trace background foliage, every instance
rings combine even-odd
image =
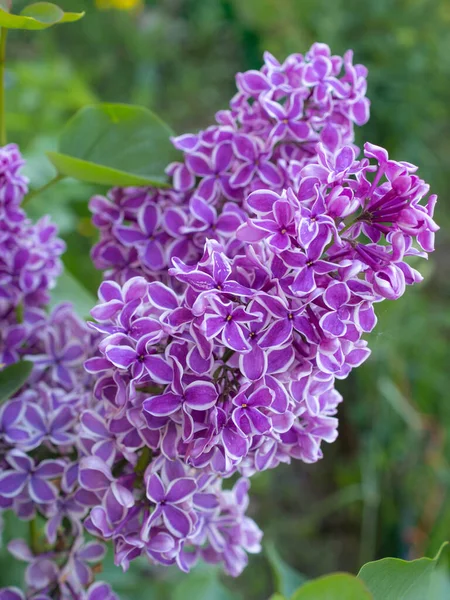
[[[88,0],[65,0],[60,6],[69,11],[87,10],[87,15],[80,23],[39,33],[11,33],[8,47],[7,94],[9,140],[18,141],[30,162],[27,170],[35,187],[52,178],[53,167],[37,155],[56,148],[56,134],[79,107],[96,101],[131,102],[150,107],[179,133],[207,126],[234,93],[234,72],[260,66],[262,53],[266,48],[282,60],[290,52],[303,52],[316,40],[328,43],[336,54],[353,47],[357,61],[368,65],[372,119],[358,134],[358,138],[388,147],[393,158],[420,164],[420,173],[441,197],[436,218],[441,226],[437,252],[423,270],[427,280],[395,303],[385,302],[379,310],[379,325],[371,338],[372,358],[339,387],[346,400],[340,411],[340,438],[333,446],[325,447],[325,459],[318,465],[292,464],[253,478],[252,514],[265,532],[267,554],[252,558],[248,570],[236,581],[221,579],[215,570],[201,568],[188,577],[171,570],[158,570],[139,564],[125,577],[111,566],[105,576],[125,598],[220,600],[235,598],[265,600],[276,588],[288,596],[302,580],[285,562],[309,578],[340,569],[356,573],[361,563],[388,555],[411,559],[436,553],[442,541],[450,537],[450,375],[449,371],[450,311],[450,208],[447,191],[450,187],[450,8],[448,0],[333,0],[162,0],[145,3],[130,11],[101,10]],[[51,211],[69,248],[64,260],[69,273],[56,293],[58,297],[81,295],[82,307],[89,307],[89,293],[95,294],[100,279],[87,258],[95,236],[87,209],[87,200],[96,188],[68,180],[30,202],[29,210],[33,217]],[[0,585],[11,584],[21,573],[1,554]],[[17,523],[6,523],[6,535],[17,535]],[[14,12],[22,6],[14,0]]]

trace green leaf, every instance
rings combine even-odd
[[[91,309],[97,304],[97,299],[85,288],[83,284],[79,281],[65,268],[58,280],[56,287],[52,290],[50,306],[53,307],[62,302],[69,302],[73,305],[76,312],[80,317],[85,318],[89,316]]]
[[[293,600],[372,600],[372,596],[362,582],[352,575],[345,573],[336,573],[319,578],[303,585],[290,599]]]
[[[8,399],[16,393],[26,382],[31,373],[33,367],[33,363],[29,361],[20,361],[6,367],[0,371],[0,403]]]
[[[438,598],[431,598],[430,593],[433,575],[443,550],[448,543],[442,545],[436,557],[432,559],[426,558],[410,561],[393,558],[387,558],[365,564],[361,569],[358,576],[372,593],[374,600],[442,600]]]
[[[65,13],[61,8],[54,4],[47,2],[39,2],[25,7],[20,15],[15,15],[8,12],[0,7],[0,27],[8,29],[35,30],[43,30],[57,24],[72,22],[80,20],[84,16],[85,12],[77,13]]]
[[[269,600],[287,600],[284,596],[278,593],[276,593],[272,595]]]
[[[48,157],[61,174],[92,183],[116,186],[142,186],[151,185],[161,187],[168,185],[164,170],[169,163],[179,158],[179,153],[170,142],[170,136],[174,134],[169,127],[147,108],[121,104],[100,104],[82,108],[67,124],[61,135],[58,152],[47,152]]]
[[[301,585],[306,581],[306,577],[287,564],[281,557],[273,544],[266,544],[266,555],[272,569],[274,580],[274,585],[276,592],[287,597],[288,597]]]
[[[184,600],[188,599],[197,600],[238,600],[241,596],[229,590],[220,582],[216,570],[210,569],[206,569],[192,572],[181,581],[175,588],[171,597],[172,600]]]

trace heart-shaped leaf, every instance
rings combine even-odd
[[[352,575],[345,573],[337,573],[328,575],[306,583],[290,598],[292,600],[372,600],[372,596],[362,582]]]
[[[433,575],[442,553],[447,544],[444,544],[434,559],[426,558],[410,561],[393,558],[387,558],[365,564],[358,573],[358,578],[364,582],[375,600],[432,600],[430,593]],[[433,598],[433,600],[441,600],[441,598]]]
[[[162,187],[168,185],[164,170],[170,162],[179,159],[179,154],[170,141],[170,137],[173,133],[168,126],[149,110],[142,107],[119,104],[101,104],[82,108],[68,123],[61,134],[58,152],[47,152],[48,157],[61,174],[88,182],[114,186],[143,186],[150,185]]]
[[[39,2],[30,5],[24,8],[20,15],[14,15],[0,8],[0,27],[8,29],[35,30],[42,30],[57,24],[79,21],[84,15],[84,12],[78,13],[65,13],[61,8],[54,4],[47,2]]]
[[[0,370],[0,403],[8,399],[16,393],[26,382],[31,373],[33,367],[33,363],[29,361],[20,361],[6,367],[2,370]]]

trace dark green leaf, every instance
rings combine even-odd
[[[281,557],[273,544],[268,544],[266,547],[266,554],[273,572],[275,590],[282,595],[288,597],[301,585],[306,581],[306,577],[287,564]]]
[[[47,2],[40,2],[30,5],[23,9],[20,15],[15,15],[8,12],[0,7],[0,27],[8,29],[35,30],[42,30],[57,24],[77,21],[83,17],[85,13],[65,13],[61,8],[54,4]]]
[[[147,185],[164,186],[168,184],[164,171],[166,165],[180,157],[170,141],[170,137],[173,133],[168,126],[150,111],[142,107],[119,104],[100,104],[83,108],[68,122],[61,135],[58,152],[49,152],[48,157],[61,174],[89,182],[117,186],[143,186]]]
[[[363,583],[352,575],[344,573],[335,573],[337,574],[328,575],[306,583],[291,597],[291,600],[373,600],[371,595]]]
[[[432,577],[444,548],[448,544],[444,544],[434,559],[426,558],[411,561],[407,561],[394,558],[389,558],[367,563],[361,569],[358,576],[372,593],[374,600],[440,600],[440,598],[431,598],[430,593],[432,582]]]
[[[53,307],[62,302],[69,302],[73,305],[76,312],[80,317],[85,318],[89,316],[91,309],[97,304],[97,300],[66,268],[58,279],[56,287],[52,292],[50,306]]]
[[[8,399],[16,393],[26,382],[33,368],[33,363],[29,361],[20,361],[6,367],[0,371],[0,403]]]

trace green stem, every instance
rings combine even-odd
[[[7,29],[4,28],[0,28],[0,143],[3,147],[7,142],[6,130],[5,113],[5,73],[6,51]]]
[[[42,186],[31,191],[24,199],[22,203],[22,206],[26,205],[32,198],[45,191],[56,184],[62,180],[67,176],[60,174],[58,174],[46,184]]]
[[[38,537],[39,539],[38,527],[36,518],[29,522],[29,531],[30,543],[30,547],[32,551],[35,555],[39,554],[39,548]]]

